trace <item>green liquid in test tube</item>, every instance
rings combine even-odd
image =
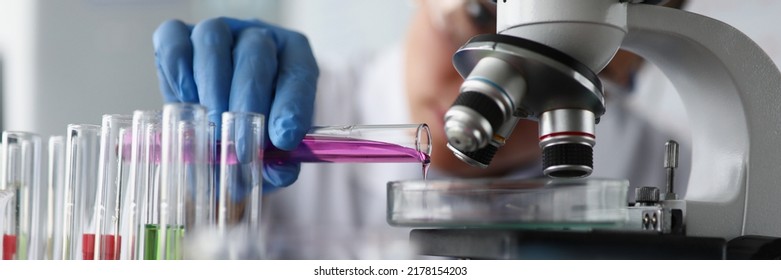
[[[214,219],[213,184],[210,180],[212,169],[209,142],[209,126],[205,107],[197,104],[176,103],[165,105],[162,118],[162,128],[160,174],[160,187],[158,207],[157,211],[159,226],[156,241],[156,258],[161,259],[183,259],[185,250],[183,244],[185,231],[205,229],[213,225]]]
[[[178,260],[183,259],[183,242],[185,230],[184,226],[175,226],[173,227],[169,227],[166,232],[167,245],[166,248],[167,254],[167,259],[172,260]]]
[[[144,258],[142,259],[149,260],[157,260],[156,247],[157,249],[157,241],[159,226],[155,224],[147,224],[144,229],[145,233],[144,248]]]
[[[181,227],[169,227],[165,234],[166,238],[166,256],[164,259],[170,259],[174,260],[183,258],[183,246],[181,246],[183,241],[185,229]],[[145,249],[145,254],[143,259],[148,260],[154,260],[163,259],[159,257],[156,250],[159,245],[158,239],[160,234],[159,229],[159,225],[153,224],[147,224],[145,227],[145,239],[144,243]]]
[[[121,242],[123,250],[119,251],[119,259],[126,260],[152,260],[157,259],[158,230],[159,226],[159,214],[158,209],[160,192],[159,188],[160,176],[160,144],[161,111],[134,111],[132,123],[132,132],[123,136],[126,147],[122,148],[122,153],[129,153],[121,156],[123,161],[129,161],[127,186],[121,194],[121,219],[119,223],[119,231],[122,238]]]

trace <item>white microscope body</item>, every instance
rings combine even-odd
[[[707,17],[680,10],[625,0],[498,0],[497,36],[505,35],[532,41],[551,47],[572,57],[597,74],[606,66],[620,47],[633,52],[655,64],[667,75],[678,91],[692,125],[692,165],[686,195],[671,203],[685,204],[686,235],[731,239],[746,235],[781,236],[781,184],[781,73],[765,52],[744,34],[729,25]],[[511,104],[521,108],[523,102],[535,93],[525,89]],[[543,120],[541,113],[522,108],[525,114],[515,116]],[[454,144],[460,135],[449,135],[450,144]],[[575,125],[588,133],[591,128]],[[454,62],[459,69],[459,58],[457,53]],[[598,119],[602,112],[592,110]],[[580,75],[573,75],[572,79],[580,81]],[[497,46],[490,51],[503,52]],[[464,132],[464,125],[456,132]],[[576,118],[570,123],[583,121]]]

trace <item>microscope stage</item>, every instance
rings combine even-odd
[[[460,228],[466,227],[493,228],[575,229],[582,230],[620,228],[626,223],[628,215],[627,190],[629,183],[625,180],[599,179],[583,179],[569,180],[555,179],[509,180],[476,179],[474,180],[459,180],[397,181],[388,183],[388,222],[393,226],[420,227]]]

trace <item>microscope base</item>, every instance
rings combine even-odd
[[[728,242],[722,238],[698,237],[665,234],[606,231],[548,231],[505,229],[413,229],[410,234],[410,240],[421,255],[452,257],[462,259],[541,259],[545,260],[604,259],[612,260],[621,259],[651,259],[655,260],[678,259],[695,259],[699,260],[718,259],[776,258],[781,255],[781,239],[766,237],[743,236]]]

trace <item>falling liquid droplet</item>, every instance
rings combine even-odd
[[[424,181],[427,180],[427,176],[429,167],[430,167],[430,163],[428,162],[423,162],[422,166],[423,176]]]

